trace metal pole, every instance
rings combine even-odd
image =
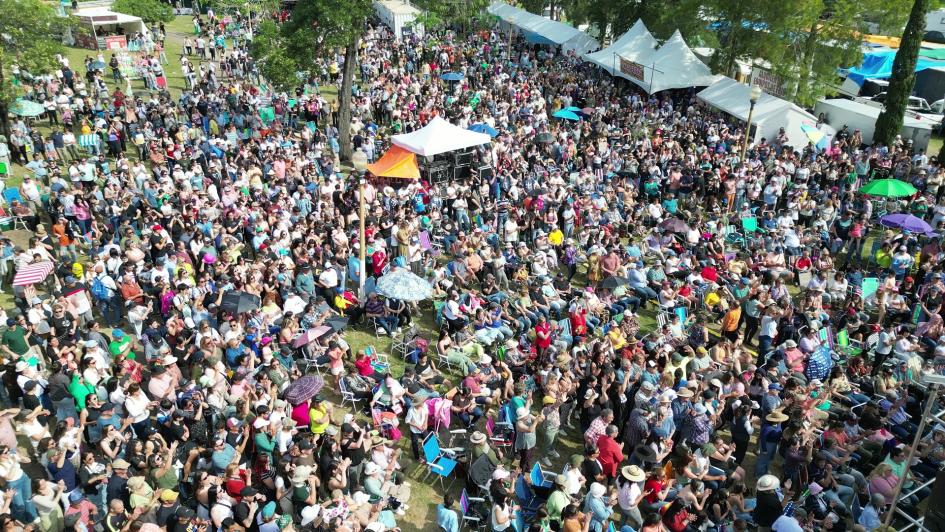
[[[750,104],[750,108],[746,128],[746,133],[741,152],[740,161],[743,165],[746,157],[748,144],[751,131],[751,124],[753,116],[753,112],[755,107],[756,102],[751,100]]]
[[[933,407],[937,400],[939,392],[939,387],[936,384],[934,389],[930,391],[922,416],[905,461],[905,471],[903,477],[895,488],[894,492],[892,505],[888,511],[884,520],[884,527],[889,527],[893,519],[902,489],[911,472],[909,468],[912,460],[914,456],[917,445],[922,440],[922,435]]]
[[[366,271],[366,245],[367,247],[365,232],[365,213],[366,209],[365,198],[365,178],[361,177],[359,183],[359,274],[358,278],[359,282],[359,297],[362,297],[363,288],[365,283]]]

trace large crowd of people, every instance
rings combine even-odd
[[[474,152],[475,165],[493,168],[456,179],[391,182],[369,176],[359,198],[360,174],[342,169],[337,102],[321,96],[321,87],[340,83],[343,56],[316,58],[321,71],[290,94],[273,94],[263,83],[234,21],[198,16],[181,58],[187,85],[176,101],[164,88],[131,94],[107,85],[104,69],[73,71],[65,59],[56,73],[17,73],[22,96],[46,106],[42,118],[15,120],[0,153],[22,166],[25,178],[8,198],[8,216],[32,230],[28,239],[2,237],[1,281],[15,301],[5,311],[0,399],[0,525],[5,530],[234,532],[435,530],[606,531],[880,530],[891,505],[917,516],[945,456],[945,427],[928,423],[917,447],[911,449],[928,391],[922,376],[945,370],[942,166],[908,144],[864,145],[857,131],[841,130],[827,149],[788,145],[785,134],[753,144],[741,160],[744,125],[697,102],[694,89],[648,94],[556,49],[509,40],[496,29],[396,38],[383,26],[369,23],[361,42],[352,107],[353,148],[375,161],[395,134],[415,131],[438,115],[462,127],[485,123],[499,134]],[[372,290],[379,278],[404,268],[430,282],[433,302],[386,299]],[[865,196],[857,189],[878,176],[908,181],[919,191],[899,200]],[[876,220],[901,211],[925,219],[939,234],[886,230]],[[12,279],[42,261],[52,263],[51,274],[25,286]],[[436,500],[411,500],[412,483],[440,482]],[[353,341],[352,332],[391,339],[387,354]],[[411,506],[428,506],[425,522],[405,522]],[[159,56],[142,57],[156,79],[164,70]],[[579,121],[555,119],[554,111],[579,108]],[[359,235],[359,203],[366,202],[364,242]],[[444,72],[462,73],[460,81],[441,81]]]

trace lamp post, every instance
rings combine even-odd
[[[351,161],[352,165],[359,175],[359,262],[358,289],[359,297],[361,297],[365,281],[366,267],[366,248],[365,225],[366,212],[365,195],[365,187],[366,183],[365,174],[368,162],[366,154],[359,147],[352,155]]]
[[[762,90],[759,86],[752,84],[751,86],[749,98],[750,102],[750,108],[747,121],[745,136],[742,147],[740,160],[743,164],[746,157],[750,134],[754,108],[757,102],[759,101],[762,94]]]

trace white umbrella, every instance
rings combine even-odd
[[[431,298],[433,290],[430,283],[406,269],[402,268],[398,268],[379,279],[376,286],[376,292],[381,295],[388,298],[411,302],[419,301]]]

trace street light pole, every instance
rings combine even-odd
[[[749,140],[754,109],[762,94],[760,87],[756,85],[751,85],[750,93],[749,97],[750,101],[750,108],[747,121],[746,130],[740,157],[740,162],[744,163],[746,157]]]

